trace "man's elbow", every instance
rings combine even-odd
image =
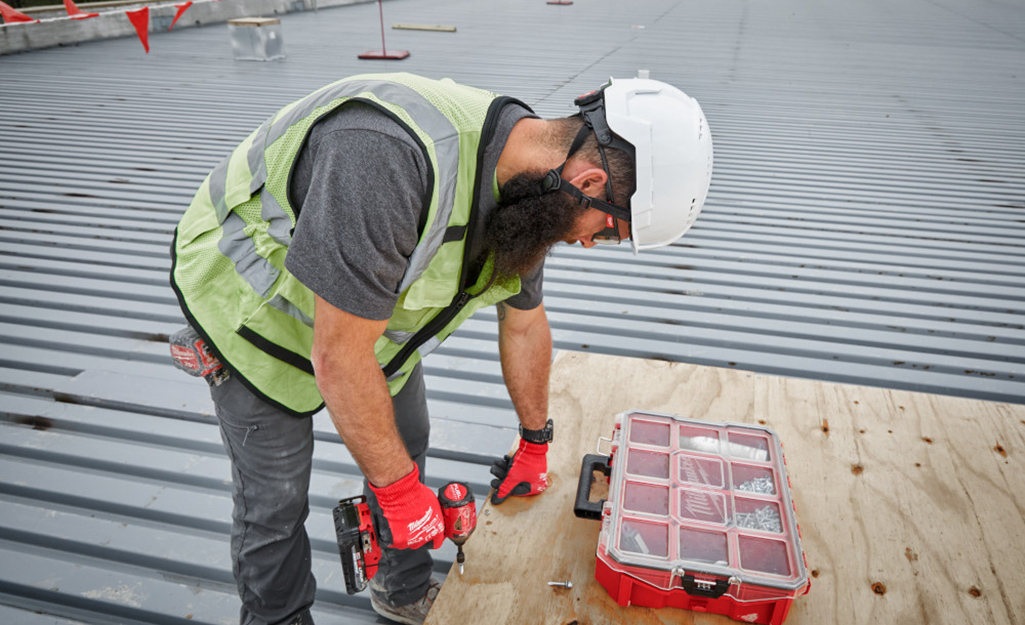
[[[325,385],[336,384],[340,381],[347,381],[359,384],[371,384],[379,377],[383,378],[380,366],[372,349],[346,349],[336,346],[328,346],[319,347],[315,344],[311,354],[311,360],[318,387],[323,394],[325,390]]]
[[[332,368],[333,360],[330,351],[319,347],[315,344],[311,353],[311,361],[315,375],[318,379],[325,375]]]

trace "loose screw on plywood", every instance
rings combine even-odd
[[[556,581],[549,581],[548,584],[549,586],[558,587],[572,588],[573,585],[571,581],[560,582]]]

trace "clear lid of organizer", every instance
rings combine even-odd
[[[622,565],[660,571],[700,573],[723,576],[739,582],[793,590],[808,583],[780,441],[770,428],[745,424],[701,421],[670,415],[641,412],[619,414],[613,440],[613,457],[607,518],[603,520],[602,540],[610,557]]]

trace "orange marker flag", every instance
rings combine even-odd
[[[147,54],[149,51],[148,37],[149,17],[149,6],[139,9],[130,11],[126,11],[126,14],[133,25]]]
[[[175,16],[170,25],[169,30],[173,29],[174,25],[186,10],[193,4],[192,0],[187,0],[186,2],[179,4],[174,5],[178,9]]]
[[[21,22],[37,22],[40,21],[27,15],[17,10],[0,0],[0,15],[6,24]]]
[[[98,13],[86,13],[77,7],[73,0],[63,0],[69,17],[72,19],[84,19],[98,16]]]

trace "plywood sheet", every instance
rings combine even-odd
[[[970,623],[1021,624],[1025,619],[1025,406],[768,376],[717,368],[565,352],[556,358],[551,383],[551,414],[556,422],[556,438],[549,455],[552,489],[537,498],[511,500],[500,506],[484,505],[477,530],[467,545],[466,575],[450,574],[427,623],[542,623],[555,625],[617,623],[731,623],[724,617],[677,610],[617,606],[593,578],[599,523],[575,518],[572,509],[581,457],[594,451],[599,437],[610,435],[615,414],[634,409],[671,413],[691,418],[765,424],[776,430],[783,442],[812,582],[810,593],[795,600],[788,624],[857,623]],[[573,581],[573,589],[552,589],[548,580]]]

